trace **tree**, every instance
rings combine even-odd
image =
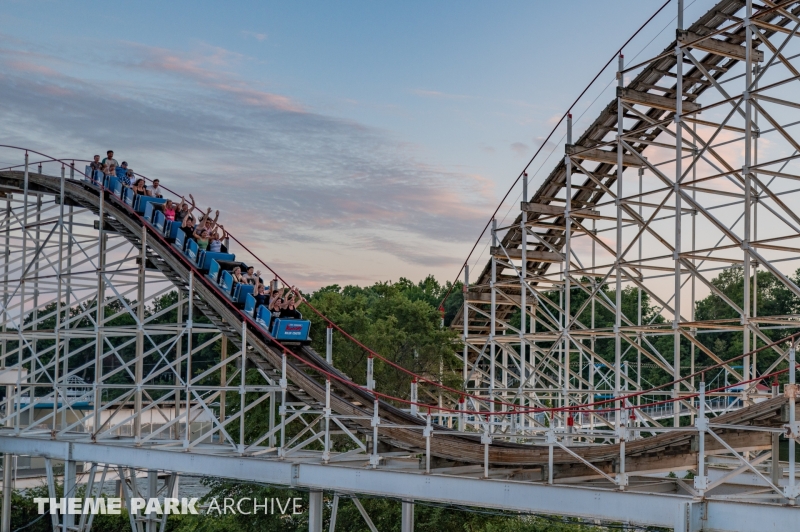
[[[460,378],[457,371],[458,361],[455,355],[458,336],[456,332],[442,325],[438,307],[446,289],[430,277],[416,284],[402,277],[397,283],[380,282],[368,287],[330,285],[313,293],[306,299],[323,314],[355,338],[398,366],[455,387],[460,387]],[[334,336],[333,357],[334,365],[358,382],[365,383],[368,352],[337,332]],[[393,396],[407,398],[410,392],[411,375],[386,363],[375,361],[374,376],[378,390]],[[305,307],[305,317],[312,321],[312,347],[320,353],[325,353],[325,321]]]

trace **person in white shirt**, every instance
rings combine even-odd
[[[163,198],[163,190],[160,186],[160,180],[156,179],[152,181],[152,186],[149,191],[151,196],[158,198]]]
[[[103,159],[101,163],[103,167],[105,175],[115,175],[116,171],[116,167],[120,165],[114,158],[114,154],[113,150],[107,150],[107,157]]]

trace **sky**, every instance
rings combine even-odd
[[[0,143],[26,147],[57,157],[88,159],[111,148],[136,171],[186,195],[192,193],[200,206],[221,210],[220,222],[290,282],[308,290],[331,284],[361,284],[434,275],[441,281],[453,280],[501,198],[577,95],[629,36],[664,2],[647,0],[459,2],[429,1],[385,2],[161,1],[115,2],[7,0],[0,5]],[[674,37],[674,1],[625,49],[626,62],[656,56]],[[608,68],[574,109],[576,138],[613,97],[614,72]],[[535,190],[560,157],[564,131],[562,125],[531,167],[531,190]],[[714,5],[710,0],[687,0],[686,20],[690,22]],[[516,188],[499,212],[500,226],[521,198]],[[22,156],[12,150],[0,150],[0,164],[19,164]],[[469,262],[481,267],[486,258],[484,237]]]

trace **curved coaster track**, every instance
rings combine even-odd
[[[520,215],[505,227],[492,226],[491,259],[473,284],[466,278],[465,303],[454,324],[463,332],[464,390],[445,388],[428,375],[415,376],[409,400],[385,395],[370,382],[357,383],[310,347],[277,341],[147,219],[111,191],[92,184],[68,161],[48,157],[0,172],[0,203],[5,203],[0,234],[4,242],[0,383],[4,386],[0,448],[4,453],[4,486],[11,484],[12,455],[28,456],[54,487],[53,463],[63,461],[66,492],[86,481],[88,495],[99,493],[109,473],[121,480],[126,497],[137,496],[136,474],[148,475],[150,495],[170,493],[179,474],[208,475],[310,489],[310,530],[322,529],[323,490],[402,499],[404,531],[413,528],[413,499],[689,530],[790,530],[797,522],[795,341],[797,316],[758,314],[757,286],[747,281],[737,301],[710,279],[725,268],[741,269],[744,280],[766,271],[791,297],[800,293],[790,273],[800,221],[791,209],[799,146],[788,131],[795,124],[792,85],[800,80],[792,62],[800,23],[798,2],[720,2],[687,29],[660,56],[637,65],[620,64],[618,95],[575,143],[569,121],[565,156],[530,199],[525,179]],[[695,316],[695,300],[710,293],[732,309],[736,319]],[[702,340],[711,334],[740,335],[741,355],[729,361]],[[622,308],[624,290],[657,309],[647,314]],[[88,531],[93,520],[54,515],[53,525]],[[132,528],[155,530],[164,520],[133,515]],[[255,256],[233,244],[237,262],[260,263]],[[594,323],[599,310],[612,317],[613,325]],[[694,480],[666,477],[666,472],[692,472]],[[386,361],[367,348],[370,368]],[[704,383],[706,373],[727,378],[718,384]],[[441,398],[435,406],[416,399],[421,395]],[[328,328],[329,351],[333,335],[344,331]]]

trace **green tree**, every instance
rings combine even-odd
[[[457,371],[458,361],[455,355],[458,336],[456,332],[442,325],[442,318],[438,307],[447,287],[442,287],[432,276],[416,284],[404,278],[397,282],[380,282],[368,287],[330,285],[313,293],[306,299],[323,314],[356,339],[399,367],[375,360],[374,375],[378,391],[406,399],[410,392],[411,376],[398,367],[454,387],[461,387],[460,378]],[[334,336],[333,357],[334,365],[358,382],[365,382],[368,352],[337,332]],[[325,353],[325,321],[305,307],[305,317],[312,321],[312,347],[320,353]]]

